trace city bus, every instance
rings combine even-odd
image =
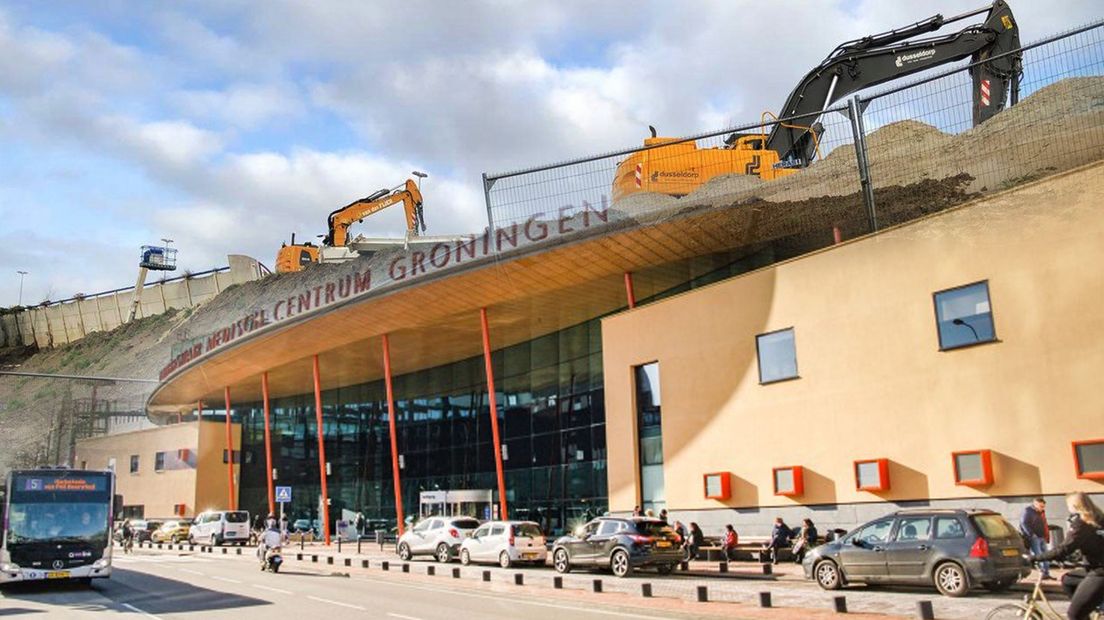
[[[88,584],[95,578],[110,577],[112,554],[111,528],[117,501],[114,492],[115,480],[113,472],[59,469],[13,470],[7,475],[6,494],[3,500],[2,539],[0,543],[0,585],[13,582],[39,580],[78,580]]]

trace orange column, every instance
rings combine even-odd
[[[486,308],[481,308],[480,311],[484,357],[487,379],[493,443],[500,503],[500,512],[499,519],[508,520],[506,491],[504,479],[501,444],[497,416],[497,404],[495,388]]]
[[[398,449],[397,444],[396,417],[393,392],[389,345],[389,339],[387,334],[383,334],[382,339],[386,392],[392,460],[393,480],[398,530],[399,535],[404,534],[404,516],[403,512]]]
[[[264,417],[264,430],[267,471],[268,506],[270,514],[275,514],[274,489],[272,474],[273,470],[270,429],[270,408],[269,391],[268,372],[267,371],[262,374],[262,386]]]
[[[228,505],[230,510],[236,510],[236,498],[234,482],[233,458],[234,456],[232,437],[231,406],[229,387],[224,387],[225,409],[225,428],[227,459],[228,490],[229,498]]]
[[[323,511],[322,519],[325,545],[330,546],[331,540],[329,514],[329,503],[326,472],[326,462],[324,442],[322,405],[320,383],[319,359],[317,353],[313,358],[313,374],[315,397],[317,433],[320,473]]]
[[[624,278],[627,298],[628,308],[631,309],[635,308],[635,298],[633,284],[632,273],[627,271],[624,274]]]

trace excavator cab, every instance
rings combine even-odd
[[[295,244],[294,233],[290,244],[283,244],[278,252],[276,259],[276,271],[280,273],[299,272],[307,265],[319,261],[319,247],[308,242],[303,244]]]

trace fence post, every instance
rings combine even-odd
[[[862,114],[863,107],[861,98],[857,95],[848,100],[848,112],[851,122],[858,169],[864,203],[867,211],[871,232],[876,232],[878,228],[872,184],[869,173],[869,166]]]
[[[495,228],[490,196],[490,191],[497,179],[488,179],[487,174],[483,172],[482,177],[488,226],[488,233],[493,255],[498,253],[495,242]]]

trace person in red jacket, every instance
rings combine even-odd
[[[727,524],[723,544],[723,549],[727,560],[735,560],[735,553],[738,543],[738,535],[732,524]]]

